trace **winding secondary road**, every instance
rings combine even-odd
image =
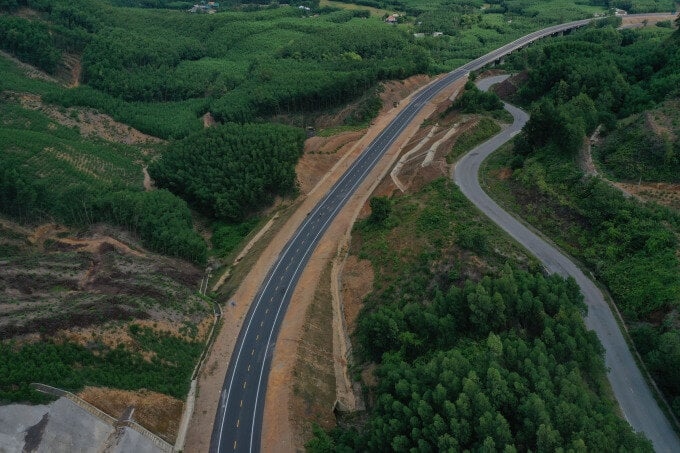
[[[451,72],[420,90],[387,127],[375,138],[306,218],[286,245],[267,275],[249,309],[229,364],[216,415],[211,441],[210,452],[260,452],[260,441],[265,395],[272,354],[282,320],[297,282],[313,251],[334,218],[353,194],[372,169],[421,109],[442,90],[471,71],[481,68],[538,39],[586,25],[590,20],[581,20],[551,27],[532,33],[471,62]]]
[[[624,416],[636,431],[644,433],[652,442],[656,452],[680,452],[680,441],[668,420],[660,409],[636,364],[611,311],[598,287],[566,256],[531,231],[492,200],[481,188],[478,179],[479,168],[484,159],[519,132],[530,117],[525,112],[506,103],[505,108],[512,114],[514,121],[512,125],[486,142],[473,149],[457,163],[454,172],[454,180],[464,194],[486,215],[540,260],[548,271],[565,277],[572,276],[580,287],[588,307],[588,312],[585,322],[588,328],[595,331],[605,350],[605,363],[609,370],[608,379]],[[482,90],[502,80],[505,75],[482,80],[478,85]]]

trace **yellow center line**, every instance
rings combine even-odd
[[[236,451],[237,441],[234,441],[233,447],[234,451],[235,449]]]
[[[243,400],[240,400],[240,406],[241,408],[243,404]]]
[[[246,387],[247,382],[245,380],[243,384],[243,389],[247,388]]]
[[[264,323],[265,322],[261,321],[260,327],[262,327]]]
[[[268,314],[269,310],[268,307],[265,312],[265,314]]]
[[[256,341],[259,340],[260,335],[258,334],[256,337]]]
[[[252,349],[251,354],[251,356],[253,356],[255,351],[255,349]]]
[[[250,371],[251,365],[249,364],[247,368],[247,371]]]
[[[240,423],[240,419],[237,419],[236,427],[239,428]]]

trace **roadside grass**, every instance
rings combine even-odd
[[[271,212],[269,216],[261,218],[259,225],[263,226],[270,219],[277,213],[280,214],[269,229],[253,246],[247,254],[235,265],[232,264],[237,256],[250,240],[259,231],[259,227],[254,227],[240,243],[238,247],[236,247],[221,260],[225,265],[220,268],[220,272],[216,272],[209,285],[210,289],[216,283],[225,269],[230,272],[229,276],[221,287],[217,291],[217,296],[223,304],[229,299],[247,276],[253,266],[276,235],[295,212],[303,200],[299,199],[293,200],[287,199],[283,201],[281,205]]]
[[[487,117],[482,117],[477,125],[470,130],[463,133],[458,137],[451,150],[446,157],[447,163],[451,164],[468,151],[492,137],[501,131],[501,127],[494,121]]]
[[[354,230],[351,251],[361,259],[371,260],[376,277],[374,294],[368,298],[371,304],[383,298],[389,299],[395,297],[394,291],[412,293],[413,298],[419,292],[427,289],[428,282],[437,275],[438,284],[462,283],[468,278],[476,280],[483,274],[497,272],[507,261],[513,261],[529,268],[537,268],[537,262],[473,206],[450,180],[441,178],[432,182],[416,193],[395,197],[392,201],[392,212],[384,226],[376,226],[365,220],[357,223]],[[403,280],[406,274],[410,275],[409,279]]]
[[[332,411],[333,406],[336,400],[336,385],[334,367],[333,344],[333,320],[332,299],[330,283],[332,263],[329,263],[323,270],[312,302],[305,315],[304,325],[298,345],[297,360],[293,370],[295,381],[293,388],[294,398],[292,415],[293,421],[302,437],[306,440],[312,436],[312,425],[317,424],[325,429],[330,429],[336,424]]]
[[[362,124],[363,125],[343,125],[335,126],[324,128],[318,131],[316,135],[323,137],[329,137],[345,132],[358,131],[363,130],[367,128],[367,126]]]

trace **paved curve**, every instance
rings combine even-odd
[[[473,149],[457,163],[454,172],[454,180],[461,190],[480,210],[538,258],[549,272],[573,277],[580,287],[588,307],[585,323],[588,328],[595,331],[605,350],[605,364],[609,368],[608,379],[624,416],[635,430],[644,433],[652,442],[657,452],[680,452],[680,441],[668,420],[660,409],[638,368],[610,309],[597,286],[568,258],[554,247],[550,245],[497,205],[481,188],[478,179],[478,171],[482,161],[521,130],[530,117],[525,112],[506,103],[505,108],[512,114],[514,121],[510,127]],[[502,80],[504,76],[483,79],[479,84],[480,89],[487,89],[492,84]]]
[[[586,25],[590,20],[581,20],[551,27],[529,34],[467,64],[451,72],[421,89],[395,118],[371,143],[310,213],[286,245],[267,275],[251,305],[238,338],[229,364],[216,415],[211,441],[210,452],[244,452],[259,451],[265,391],[274,347],[282,319],[300,275],[320,239],[333,219],[394,141],[425,105],[430,100],[442,90],[471,71],[479,69],[538,39]]]

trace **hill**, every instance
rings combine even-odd
[[[598,126],[604,139],[595,151],[607,176],[645,181],[648,188],[677,179],[675,152],[678,146],[675,120],[677,113],[671,109],[678,101],[677,69],[680,59],[677,44],[680,32],[662,27],[634,31],[592,27],[579,33],[525,51],[517,57],[526,72],[516,100],[532,105],[532,118],[511,148],[493,158],[494,175],[504,175],[504,179],[488,176],[495,196],[581,261],[607,288],[624,320],[637,349],[676,416],[680,413],[680,397],[676,370],[680,369],[677,316],[680,305],[680,267],[678,239],[680,214],[666,198],[663,204],[653,202],[662,196],[644,195],[639,187],[640,198],[621,191],[622,183],[584,174],[579,165],[579,153],[584,144],[585,134],[591,134]]]
[[[193,367],[203,349],[213,318],[210,304],[195,294],[195,288],[204,273],[189,263],[148,252],[122,231],[101,225],[77,231],[51,224],[28,229],[3,218],[0,222],[0,258],[3,268],[0,284],[0,403],[21,401],[40,402],[47,398],[29,388],[29,383],[38,382],[77,392],[85,386],[90,387],[81,397],[109,412],[116,404],[105,395],[115,395],[115,389],[127,390],[126,397],[135,399],[148,414],[136,417],[139,422],[173,442]],[[168,411],[170,420],[162,421],[148,415]]]

